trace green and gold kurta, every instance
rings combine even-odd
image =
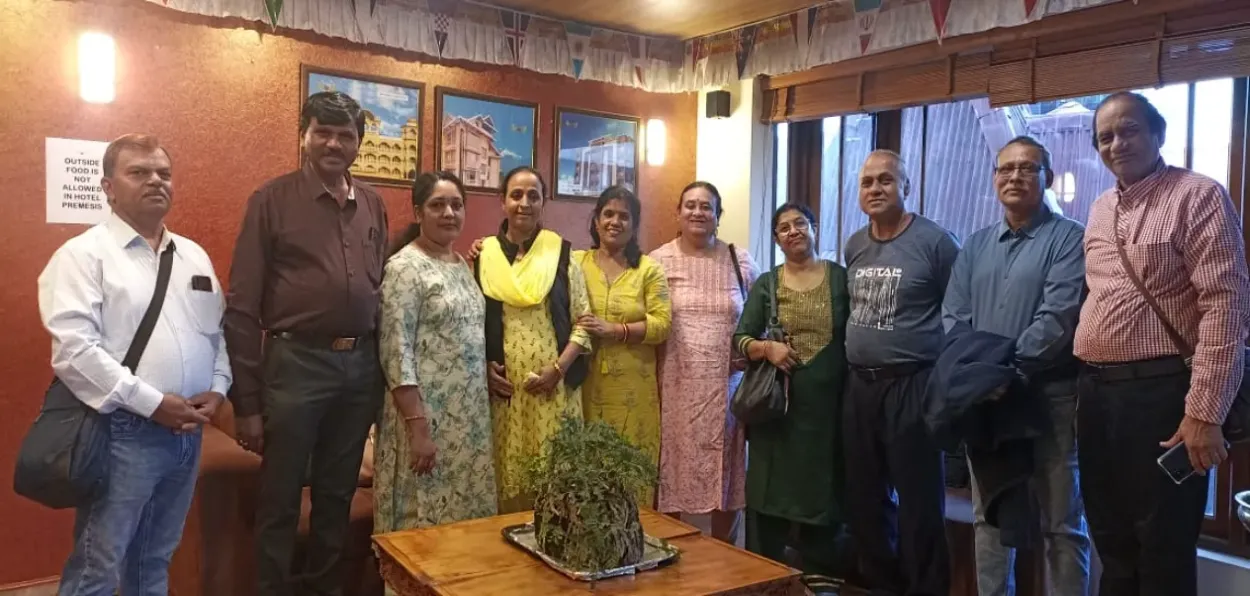
[[[842,398],[847,366],[844,344],[845,326],[850,313],[845,268],[827,261],[827,273],[821,285],[802,293],[785,287],[781,267],[763,274],[752,289],[735,335],[735,344],[743,337],[760,338],[764,332],[769,314],[769,295],[777,279],[779,318],[801,363],[791,370],[789,411],[782,419],[748,427],[749,449],[746,488],[746,508],[757,513],[811,525],[834,526],[843,523],[844,465],[841,436]]]

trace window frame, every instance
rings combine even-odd
[[[819,227],[824,227],[821,207],[824,193],[821,167],[812,167],[823,165],[825,139],[823,127],[825,118],[788,123],[785,135],[780,133],[780,123],[771,127],[775,166],[772,173],[774,210],[788,203],[800,203],[806,206],[822,221],[816,222]],[[847,118],[858,115],[869,116],[872,121],[872,151],[882,146],[882,131],[880,118],[890,112],[865,113],[839,114],[838,155],[839,163],[834,196],[836,224],[832,248],[841,263],[844,259],[843,248],[845,232],[843,228],[843,213],[848,204],[843,192],[847,174],[845,164]],[[774,268],[781,264],[780,249],[770,228],[771,264]],[[788,163],[783,164],[780,157],[781,136],[785,136]],[[829,241],[817,231],[817,243],[823,244]],[[811,134],[812,130],[795,130],[801,127],[811,127],[818,134]],[[781,183],[782,167],[785,173],[785,189]],[[858,197],[849,204],[858,209]],[[772,224],[770,220],[760,223],[766,226]]]
[[[1214,517],[1204,519],[1200,541],[1202,547],[1250,558],[1250,533],[1241,524],[1236,515],[1236,504],[1233,498],[1236,493],[1250,489],[1250,443],[1233,446],[1228,460],[1219,469],[1216,483]],[[1232,137],[1230,141],[1228,191],[1242,218],[1243,241],[1250,247],[1250,235],[1246,232],[1250,221],[1245,194],[1248,164],[1246,160],[1250,153],[1250,135],[1247,127],[1250,123],[1250,78],[1242,77],[1233,80],[1232,121]],[[1194,106],[1193,95],[1191,91],[1190,116],[1192,120]]]

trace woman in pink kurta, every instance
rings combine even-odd
[[[734,542],[737,513],[745,506],[745,431],[729,412],[729,400],[740,379],[742,362],[732,348],[732,339],[748,290],[759,272],[747,251],[717,240],[715,234],[722,208],[719,194],[712,184],[695,181],[684,190],[678,207],[681,235],[650,254],[666,272],[672,303],[672,326],[660,365],[661,445],[658,509],[671,515],[712,513],[712,534],[728,542]]]

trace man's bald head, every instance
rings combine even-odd
[[[871,218],[883,216],[890,217],[898,217],[904,210],[903,201],[910,192],[910,182],[907,174],[905,160],[897,153],[890,150],[881,149],[870,152],[860,171],[859,182],[859,199],[861,210]]]

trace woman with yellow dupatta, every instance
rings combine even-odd
[[[613,186],[602,193],[593,212],[590,230],[593,242],[592,250],[574,252],[574,259],[585,273],[592,314],[585,315],[578,321],[595,340],[596,347],[582,394],[586,420],[604,420],[620,431],[628,440],[648,454],[658,469],[660,453],[660,408],[658,392],[656,348],[668,338],[671,321],[671,309],[666,276],[656,261],[642,254],[637,240],[641,206],[636,196],[623,186]],[[639,506],[654,508],[655,486],[639,494]]]
[[[497,235],[485,239],[476,261],[477,280],[486,298],[486,349],[499,510],[500,514],[532,509],[533,495],[525,494],[522,485],[525,463],[538,454],[545,441],[555,432],[563,415],[582,417],[581,386],[588,368],[583,354],[591,350],[590,336],[576,321],[589,311],[584,275],[579,265],[571,259],[570,243],[540,226],[547,188],[540,174],[529,166],[511,170],[502,181],[502,204],[506,217]]]

